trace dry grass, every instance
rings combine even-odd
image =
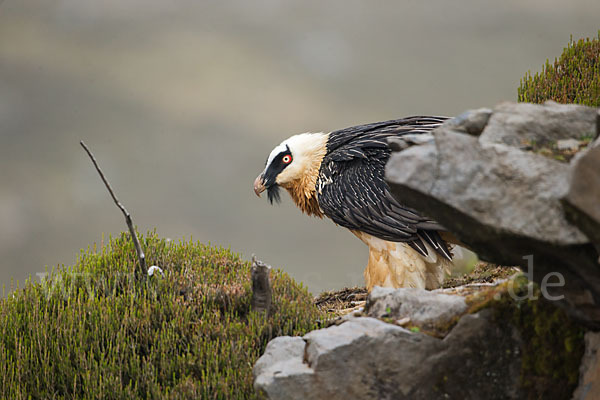
[[[328,313],[334,316],[341,316],[358,309],[364,306],[368,293],[365,287],[354,287],[350,288],[344,288],[340,290],[324,292],[315,298],[314,303],[322,312]],[[514,267],[505,267],[483,262],[479,262],[471,272],[457,277],[448,277],[441,287],[446,289],[469,284],[490,283],[500,279],[509,278],[519,270]],[[473,290],[478,290],[474,287]]]

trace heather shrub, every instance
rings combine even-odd
[[[551,100],[561,103],[576,103],[600,108],[600,30],[597,37],[592,39],[581,39],[575,42],[571,40],[559,58],[552,63],[547,60],[541,71],[533,75],[529,71],[523,79],[518,90],[518,100],[521,102],[542,103],[547,100]]]
[[[316,308],[308,291],[278,269],[271,272],[274,308],[268,317],[250,310],[251,293],[250,264],[228,250],[193,242],[174,242],[159,238],[153,232],[141,240],[149,265],[158,265],[165,271],[165,276],[134,272],[137,267],[136,253],[127,235],[111,240],[97,250],[83,252],[74,266],[55,270],[41,283],[27,282],[24,287],[0,300],[0,398],[12,399],[89,398],[103,399],[146,398],[254,398],[251,369],[271,338],[281,335],[300,335],[315,328],[318,320],[324,317]]]

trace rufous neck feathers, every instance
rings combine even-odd
[[[327,143],[328,135],[320,133],[297,135],[305,142],[300,146],[294,146],[290,145],[294,159],[294,168],[295,172],[286,179],[278,184],[288,191],[296,205],[306,214],[322,218],[323,216],[318,204],[315,188],[321,164],[324,157],[327,151]],[[306,140],[309,136],[310,134],[310,141]]]

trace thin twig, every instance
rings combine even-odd
[[[80,144],[87,153],[94,165],[101,178],[114,201],[117,206],[122,212],[125,217],[126,222],[137,253],[139,262],[142,272],[146,271],[145,255],[142,249],[135,230],[130,214],[117,198],[111,186],[97,162],[93,154],[84,142],[80,140]]]

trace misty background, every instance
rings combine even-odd
[[[516,101],[519,80],[528,70],[539,71],[546,59],[558,56],[571,38],[596,36],[599,28],[600,2],[596,0],[532,0],[326,1],[65,0],[6,0],[0,3],[0,283],[9,290],[11,283],[60,264],[73,264],[82,249],[127,229],[123,219],[78,142],[82,139],[90,146],[119,197],[142,232],[155,228],[160,236],[206,242],[230,248],[247,259],[253,254],[305,283],[313,293],[363,283],[362,272],[368,259],[368,248],[346,230],[331,223],[302,215],[286,194],[282,205],[273,207],[253,194],[252,183],[272,148],[290,135],[306,131],[329,131],[359,124],[418,114],[456,115],[470,108],[491,107],[504,100]]]

